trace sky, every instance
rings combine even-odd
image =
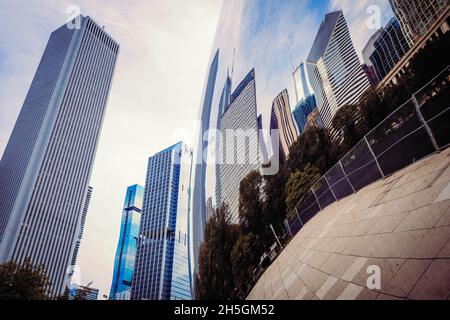
[[[222,0],[9,0],[1,0],[0,7],[0,157],[3,152],[51,32],[66,22],[69,16],[67,9],[73,5],[79,6],[82,14],[92,16],[122,46],[115,74],[90,185],[94,188],[78,262],[80,267],[82,285],[92,281],[92,286],[100,289],[100,296],[109,294],[125,191],[130,184],[144,184],[148,157],[181,140],[191,145],[202,98],[204,84],[212,52],[219,41],[227,40],[238,45],[235,78],[239,81],[253,67],[266,70],[262,76],[268,79],[260,90],[267,93],[264,102],[274,97],[272,90],[285,89],[277,86],[291,81],[292,65],[305,60],[324,14],[332,10],[343,9],[358,54],[375,30],[370,30],[366,24],[370,16],[366,10],[375,4],[380,10],[383,25],[393,15],[387,0],[268,0],[266,5],[262,6],[262,1],[253,0],[252,4],[233,13],[225,11],[220,23],[227,23],[252,29],[243,39],[237,32],[215,35],[221,14]],[[252,19],[252,9],[257,11],[261,21]],[[231,61],[232,52],[228,52],[227,60]],[[257,54],[265,59],[252,59]],[[267,42],[275,36],[277,41]],[[285,35],[282,30],[290,30]]]

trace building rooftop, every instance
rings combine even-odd
[[[341,15],[343,15],[342,10],[337,11],[326,14],[317,34],[306,62],[316,63],[324,54],[331,38],[336,25]]]

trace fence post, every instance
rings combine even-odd
[[[440,149],[434,136],[431,129],[428,124],[420,110],[420,105],[414,93],[412,96],[412,101],[414,105],[419,119],[423,125],[430,139],[432,144],[436,151],[439,151]]]
[[[285,219],[284,222],[285,227],[287,230],[287,231],[291,237],[293,236],[289,223],[288,219]]]
[[[318,200],[318,198],[313,189],[312,187],[311,190],[315,198],[320,210],[322,210],[322,208]]]
[[[339,164],[340,166],[342,171],[345,176],[345,177],[350,185],[353,191],[353,193],[356,193],[356,191],[354,187],[349,179],[349,178],[346,173],[342,164],[342,162],[340,159]]]
[[[385,175],[383,171],[382,170],[381,166],[379,164],[376,156],[369,143],[367,139],[367,136],[365,136],[364,139],[369,149],[369,150],[373,157],[379,170],[381,174],[383,179],[385,179]]]
[[[298,218],[300,222],[302,227],[304,226],[304,225],[298,212],[297,206],[296,208],[295,206],[295,210]]]
[[[330,185],[328,180],[325,175],[323,176],[329,188],[335,199],[336,202],[338,200],[334,192],[331,187],[331,185]]]

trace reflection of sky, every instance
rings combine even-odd
[[[227,0],[224,4],[212,51],[212,55],[220,48],[219,67],[211,113],[211,128],[215,128],[220,95],[225,83],[227,70],[232,69],[233,61],[233,51],[236,50],[234,61],[233,90],[251,69],[255,67],[258,113],[263,114],[263,124],[267,129],[270,119],[270,111],[273,99],[284,89],[288,89],[291,105],[295,105],[295,92],[292,71],[298,64],[306,59],[325,13],[342,8],[349,24],[356,49],[359,55],[368,38],[373,34],[375,30],[369,30],[366,25],[368,17],[366,10],[369,5],[379,5],[384,15],[383,25],[392,14],[387,0],[365,0],[361,1],[345,0],[312,0],[308,1],[290,0]],[[207,198],[214,195],[214,167],[210,166],[207,173]]]

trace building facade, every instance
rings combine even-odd
[[[86,223],[87,213],[88,213],[91,199],[93,190],[93,188],[89,186],[88,189],[85,202],[83,209],[83,210],[80,223],[80,227],[77,239],[76,240],[75,247],[72,258],[71,263],[72,266],[75,267],[77,262],[78,254],[80,247],[84,231],[85,223]]]
[[[140,224],[144,192],[144,188],[139,185],[134,185],[127,188],[122,214],[121,226],[119,240],[116,252],[115,259],[112,283],[109,298],[111,300],[130,300],[131,296],[131,288],[134,270],[139,233]]]
[[[313,111],[317,110],[317,106],[315,97],[316,96],[312,95],[299,102],[298,104],[292,113],[299,134],[302,134],[305,130],[305,128],[307,124],[308,117]]]
[[[446,9],[449,7],[449,0],[389,0],[392,8],[395,14],[398,19],[409,46],[412,47],[415,42],[421,37],[425,35],[431,27]]]
[[[365,46],[362,51],[362,55],[364,63],[362,67],[368,78],[372,86],[376,86],[379,82],[378,76],[377,76],[375,68],[370,58],[375,51],[375,43],[378,39],[382,33],[384,29],[380,28],[372,35]]]
[[[11,260],[21,263],[29,257],[33,264],[45,266],[51,286],[48,291],[54,295],[63,294],[67,271],[73,257],[88,192],[88,186],[119,49],[119,45],[98,25],[89,17],[79,16],[80,28],[64,25],[52,33],[3,155],[0,166],[0,263]]]
[[[73,285],[68,291],[68,296],[69,300],[75,300],[77,299],[90,301],[94,301],[98,300],[98,296],[99,290],[95,288],[90,288],[92,287],[88,286]]]
[[[284,160],[288,160],[290,147],[296,142],[298,136],[296,127],[292,117],[290,104],[289,99],[288,91],[285,89],[275,98],[272,105],[271,118],[271,130],[279,130],[280,148],[280,154]]]
[[[296,96],[296,103],[298,103],[306,99],[312,95],[314,95],[314,92],[309,80],[305,63],[301,63],[294,71],[293,73],[294,81],[294,85]]]
[[[193,247],[193,274],[197,273],[198,258],[199,254],[199,249],[204,237],[204,233],[206,222],[206,199],[211,195],[207,193],[207,175],[208,165],[204,155],[209,145],[209,141],[204,139],[212,125],[214,98],[216,87],[216,81],[218,72],[219,64],[220,49],[216,49],[211,60],[206,83],[203,94],[203,101],[200,109],[199,122],[196,135],[196,143],[194,147],[193,168],[193,186],[191,202],[193,225],[193,233],[192,237]]]
[[[251,171],[260,169],[259,134],[259,129],[257,117],[256,90],[255,72],[253,69],[237,87],[231,97],[230,106],[220,119],[220,125],[222,137],[222,147],[217,150],[218,154],[220,183],[220,193],[221,195],[220,204],[227,203],[229,207],[233,222],[239,222],[239,189],[240,183]]]
[[[193,296],[193,281],[191,260],[192,252],[191,240],[192,232],[192,222],[190,212],[190,201],[192,158],[192,150],[181,142],[162,151],[149,158],[138,244],[131,293],[131,300],[191,300]]]
[[[351,39],[349,30],[342,11],[336,11],[326,15],[320,27],[309,55],[306,63],[309,77],[315,94],[319,111],[325,127],[330,128],[334,116],[341,107],[350,104],[357,103],[364,91],[370,87],[369,81],[363,70]]]
[[[370,60],[376,72],[378,79],[382,80],[395,66],[408,51],[410,47],[396,18],[394,17],[389,22],[385,28],[382,31],[374,44],[374,52],[370,55]]]

